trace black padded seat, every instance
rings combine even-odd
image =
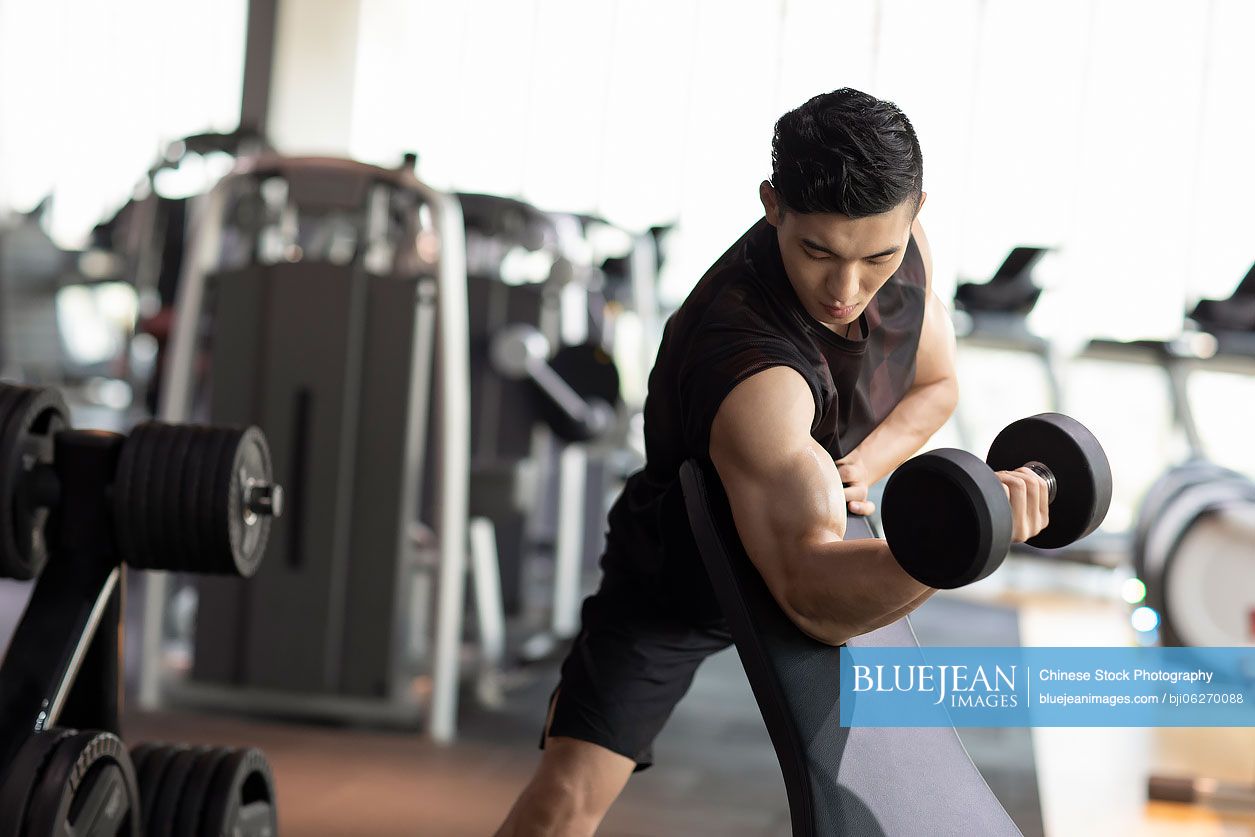
[[[813,640],[797,629],[778,606],[739,542],[724,491],[712,467],[689,460],[680,471],[689,522],[778,757],[785,781],[794,837],[845,835],[1017,835],[1021,833],[972,762],[953,728],[896,729],[839,727],[839,649]],[[918,645],[908,620],[903,620],[848,642],[851,647]],[[864,518],[851,518],[846,538],[874,537],[871,527]]]

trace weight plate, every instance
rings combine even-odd
[[[136,771],[142,812],[140,821],[146,829],[154,808],[164,776],[175,756],[188,749],[182,745],[164,745],[155,748],[148,754],[142,766],[136,766]]]
[[[31,801],[25,834],[31,837],[59,837],[67,834],[140,836],[139,812],[137,782],[131,760],[122,742],[109,732],[78,732],[63,739],[53,752]]]
[[[0,407],[0,469],[0,575],[23,580],[33,578],[41,572],[48,556],[45,528],[50,511],[36,502],[28,476],[38,465],[52,465],[54,434],[68,426],[69,411],[59,392],[54,389],[2,385],[5,397]]]
[[[193,427],[179,425],[171,427],[172,440],[167,468],[167,490],[164,499],[163,513],[165,538],[168,551],[166,562],[167,569],[178,572],[186,569],[188,547],[186,534],[188,527],[187,517],[182,511],[184,504],[182,500],[186,490],[188,466],[188,450],[195,432]]]
[[[211,748],[206,747],[184,748],[174,755],[162,776],[151,811],[146,818],[146,837],[182,837],[175,830],[178,806],[193,766],[198,758]]]
[[[151,548],[150,522],[152,518],[150,492],[152,481],[152,456],[156,431],[156,422],[150,422],[135,427],[130,435],[136,446],[135,466],[131,475],[129,496],[130,500],[128,515],[131,526],[136,564],[139,568],[150,569],[155,566]]]
[[[250,748],[233,751],[221,764],[217,770],[204,802],[204,817],[199,837],[267,837],[276,833],[277,827],[273,774],[264,756],[259,750]]]
[[[882,496],[882,522],[891,553],[907,573],[929,587],[951,589],[969,584],[992,573],[1004,561],[1011,537],[1010,507],[1001,482],[978,457],[959,449],[937,449],[910,459],[891,474]]]
[[[180,513],[184,522],[184,551],[180,569],[185,572],[197,572],[204,562],[202,558],[202,534],[198,501],[201,482],[204,478],[212,433],[208,428],[194,427],[189,439],[183,489],[180,493]]]
[[[1079,421],[1058,413],[1045,413],[1015,421],[997,435],[985,460],[994,471],[1018,469],[1030,461],[1041,462],[1051,470],[1056,480],[1056,496],[1050,506],[1048,526],[1026,542],[1031,546],[1050,549],[1065,546],[1093,532],[1106,516],[1111,500],[1112,480],[1109,462],[1098,440]]]
[[[152,742],[144,742],[133,747],[130,752],[131,759],[133,768],[138,776],[143,769],[147,759],[151,753],[161,748],[163,744]]]
[[[154,569],[171,570],[172,551],[169,544],[171,524],[175,522],[168,518],[166,505],[168,497],[173,488],[170,478],[172,454],[177,429],[170,425],[156,422],[152,427],[149,478],[141,488],[146,497],[146,517],[143,523],[143,529],[148,534],[149,567]]]
[[[249,427],[244,432],[239,442],[231,469],[232,481],[229,491],[228,521],[232,562],[231,572],[246,578],[254,575],[263,556],[273,516],[253,513],[246,508],[248,490],[253,485],[274,483],[270,457],[265,437],[257,427]]]
[[[51,755],[59,743],[75,731],[68,729],[54,728],[30,735],[19,750],[17,755],[4,773],[4,781],[0,788],[0,837],[21,837],[29,804]]]
[[[218,767],[232,751],[216,747],[203,753],[196,758],[191,767],[181,795],[175,820],[176,824],[175,833],[181,837],[187,837],[198,834],[203,818],[203,808],[206,796]]]
[[[212,547],[212,564],[208,566],[206,571],[216,574],[224,574],[232,572],[235,563],[231,548],[232,530],[231,512],[233,491],[235,487],[235,473],[234,464],[238,455],[242,430],[224,428],[222,432],[227,434],[221,453],[214,463],[213,479],[212,518],[213,522],[209,542]]]
[[[138,567],[134,532],[130,514],[133,503],[133,477],[138,449],[137,441],[133,433],[123,443],[114,477],[112,490],[114,526],[117,544],[123,559],[128,565]]]
[[[68,412],[58,391],[27,387],[11,387],[0,430],[0,492],[4,495],[0,509],[0,532],[4,549],[0,556],[0,564],[9,563],[11,569],[21,568],[12,573],[13,577],[23,579],[36,577],[42,570],[48,555],[45,527],[50,510],[37,503],[32,495],[31,471],[38,465],[51,465],[53,457],[53,436],[66,425]]]
[[[212,428],[212,435],[198,492],[198,523],[201,534],[201,560],[197,572],[214,573],[223,561],[220,543],[227,537],[220,537],[225,522],[216,517],[219,480],[218,476],[224,459],[228,461],[234,456],[233,435],[232,430],[221,428]],[[229,464],[224,471],[229,474]]]

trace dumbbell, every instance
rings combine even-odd
[[[563,347],[550,359],[550,342],[540,331],[530,325],[516,323],[502,329],[494,338],[490,346],[491,363],[498,373],[511,380],[531,380],[541,397],[539,412],[556,434],[567,441],[580,442],[596,439],[611,429],[615,421],[615,405],[619,399],[620,382],[617,370],[608,355],[593,343]]]
[[[121,448],[113,489],[115,530],[123,559],[134,568],[252,577],[263,557],[272,521],[282,515],[284,494],[274,478],[266,436],[256,427],[238,428],[170,424],[151,420],[135,427]]]
[[[983,579],[999,567],[1009,550],[1012,531],[1011,507],[1005,490],[995,472],[1027,467],[1045,479],[1050,506],[1048,526],[1026,543],[1039,548],[1059,548],[1093,532],[1105,517],[1110,504],[1112,480],[1109,463],[1103,449],[1092,433],[1076,420],[1058,413],[1046,413],[1015,421],[997,435],[984,462],[972,454],[958,449],[936,449],[908,460],[890,476],[881,502],[883,526],[890,550],[906,572],[928,587],[952,589]]]
[[[122,558],[134,568],[251,576],[260,564],[272,520],[282,514],[283,488],[274,482],[266,437],[256,428],[220,428],[147,422],[136,427],[126,439],[108,434],[120,447],[113,484],[114,528]],[[49,528],[61,500],[61,485],[54,462],[57,436],[70,429],[69,410],[57,389],[0,383],[0,578],[31,579],[41,574],[49,555]],[[99,436],[99,431],[76,431],[78,435]]]

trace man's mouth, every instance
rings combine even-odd
[[[835,318],[839,319],[851,316],[854,312],[857,306],[853,305],[841,307],[830,306],[825,304],[823,306],[825,313]]]

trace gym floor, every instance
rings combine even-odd
[[[413,734],[320,727],[177,712],[129,715],[125,729],[128,738],[261,746],[277,775],[281,834],[298,836],[349,835],[490,835],[535,765],[537,728],[557,669],[539,666],[527,671],[527,682],[510,692],[507,711],[489,714],[468,703],[462,710],[459,745],[443,750]],[[1145,783],[1148,772],[1198,774],[1249,783],[1255,759],[1255,729],[1037,729],[960,731],[970,753],[1027,837],[1038,835],[1255,835],[1255,817],[1145,800]],[[655,767],[634,777],[598,833],[607,837],[686,835],[784,837],[790,833],[786,799],[774,755],[734,651],[709,659],[658,741]],[[1016,639],[1026,645],[1120,645],[1132,641],[1126,610],[1094,591],[1106,582],[1094,567],[1049,567],[1012,558],[1001,573],[963,591],[936,597],[914,619],[922,643],[1000,644]],[[1011,624],[1011,637],[992,637]]]

